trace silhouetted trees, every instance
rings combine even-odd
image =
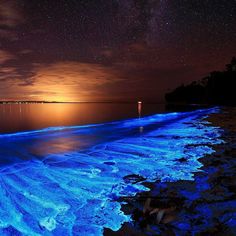
[[[231,63],[227,64],[226,67],[227,71],[236,71],[236,57],[233,57],[231,61]]]
[[[236,105],[236,57],[233,57],[230,63],[226,65],[226,71],[216,71],[212,72],[206,77],[199,81],[195,81],[188,85],[181,85],[171,92],[166,94],[165,98],[168,103],[195,103],[204,104],[202,103],[208,104],[231,105]]]

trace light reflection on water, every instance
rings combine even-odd
[[[120,210],[121,206],[117,199],[121,196],[133,196],[138,192],[148,190],[139,182],[135,183],[124,181],[124,176],[135,175],[141,176],[148,181],[159,179],[163,181],[175,181],[180,179],[191,180],[194,172],[202,165],[197,159],[214,150],[209,145],[220,143],[220,132],[218,128],[208,126],[200,118],[217,110],[211,109],[183,113],[172,113],[155,115],[138,119],[134,119],[89,126],[59,127],[8,135],[0,135],[0,155],[2,160],[0,198],[0,234],[5,235],[21,233],[25,235],[102,235],[104,227],[114,230],[118,230],[124,222],[130,221],[130,217],[126,215]],[[184,157],[188,160],[181,163],[177,160]]]
[[[138,117],[138,108],[136,103],[131,104],[121,103],[81,103],[77,104],[69,103],[50,103],[48,104],[0,104],[0,133],[10,133],[27,130],[32,130],[55,126],[69,126],[87,124],[108,122],[109,121]],[[158,113],[165,111],[165,106],[158,104],[145,104],[142,110],[142,115],[148,115]]]

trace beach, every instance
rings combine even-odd
[[[133,224],[126,223],[120,231],[116,232],[112,232],[107,230],[105,235],[128,235],[145,235],[178,235],[182,236],[189,235],[212,235],[217,236],[223,235],[232,236],[236,235],[236,161],[235,157],[236,153],[236,126],[235,122],[236,112],[236,108],[221,108],[220,113],[210,114],[205,120],[212,126],[220,127],[222,143],[214,146],[215,153],[206,155],[198,160],[203,164],[199,172],[194,173],[194,180],[181,180],[174,182],[164,182],[158,181],[153,184],[147,183],[145,184],[151,188],[151,191],[144,192],[141,194],[137,194],[135,198],[124,199],[129,205],[124,205],[124,209],[127,213],[132,214]],[[188,160],[182,159],[181,163]]]
[[[159,232],[159,226],[174,225],[184,231],[189,230],[192,216],[187,217],[184,211],[187,203],[190,208],[192,202],[199,198],[199,194],[209,186],[203,183],[207,179],[202,171],[203,163],[199,162],[199,158],[214,153],[214,148],[224,141],[220,138],[223,130],[211,124],[205,119],[208,115],[221,112],[218,108],[210,108],[183,112],[160,113],[145,117],[104,123],[78,126],[50,127],[44,129],[0,135],[1,146],[0,151],[1,158],[0,206],[0,235],[7,235],[46,235],[113,235],[112,231],[119,234],[125,227],[136,224],[132,229],[138,230],[147,235],[150,230],[155,234]],[[199,172],[197,187],[197,193],[193,184],[196,172]],[[129,231],[125,230],[125,235],[133,235]],[[153,218],[155,229],[151,229]],[[149,217],[150,212],[154,213]]]
[[[226,232],[230,235],[234,235],[235,215],[235,178],[234,173],[236,162],[232,159],[236,151],[235,138],[236,128],[233,122],[236,109],[230,109],[214,107],[184,112],[161,113],[139,118],[96,124],[77,126],[49,127],[44,129],[0,135],[1,146],[0,153],[2,157],[0,170],[2,175],[0,184],[1,193],[0,204],[3,208],[0,212],[0,235],[14,234],[37,235],[112,235],[221,235]]]

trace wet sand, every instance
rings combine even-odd
[[[213,146],[215,153],[208,155],[198,160],[203,164],[200,172],[195,173],[194,177],[194,181],[179,181],[171,183],[164,183],[158,182],[145,184],[153,190],[135,196],[134,198],[126,198],[121,200],[128,204],[123,204],[123,211],[132,215],[133,223],[125,223],[121,229],[116,232],[106,229],[104,235],[119,236],[128,235],[130,236],[135,235],[139,236],[148,235],[161,235],[166,236],[179,235],[183,236],[194,235],[198,236],[203,235],[212,235],[217,236],[222,235],[227,236],[236,235],[236,108],[222,108],[221,113],[210,115],[207,119],[212,125],[222,128],[222,138],[224,143]],[[184,158],[178,161],[182,162],[188,161]]]

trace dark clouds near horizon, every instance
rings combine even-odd
[[[140,99],[158,101],[162,99],[166,91],[182,83],[186,83],[204,76],[212,70],[222,69],[232,56],[236,54],[236,0],[198,0],[194,1],[182,0],[86,0],[54,0],[0,0],[0,99],[39,100],[77,101],[112,100],[135,100]]]

